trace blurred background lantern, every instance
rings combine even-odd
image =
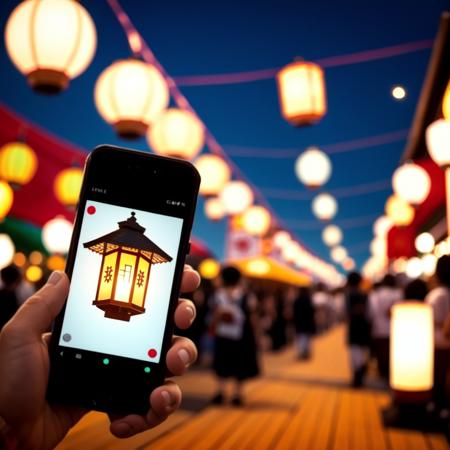
[[[223,159],[215,155],[210,154],[206,154],[196,158],[195,165],[201,176],[200,194],[207,196],[211,196],[218,195],[225,185],[230,180],[231,174],[229,166]]]
[[[246,232],[252,235],[263,236],[269,231],[271,223],[271,216],[267,209],[261,206],[254,205],[248,208],[243,214],[242,220],[243,222],[243,227]]]
[[[195,115],[189,111],[175,108],[169,108],[160,115],[149,130],[147,137],[150,147],[158,154],[190,160],[194,158],[201,150],[204,144],[204,129],[203,125]]]
[[[117,61],[103,71],[96,82],[94,95],[97,109],[101,116],[109,123],[113,125],[118,135],[125,138],[135,138],[144,136],[148,128],[169,104],[169,93],[166,81],[158,70],[153,66],[134,58]]]
[[[290,240],[285,243],[282,248],[282,255],[285,260],[290,263],[294,263],[299,255],[300,251],[300,247],[298,243],[292,240]]]
[[[390,218],[394,225],[399,226],[406,226],[410,224],[413,220],[415,215],[414,208],[405,201],[395,195],[391,195],[388,199],[386,203],[385,209],[386,215]]]
[[[442,111],[443,115],[446,120],[450,120],[450,81],[449,81],[443,98],[442,105]]]
[[[291,240],[290,234],[284,230],[280,230],[275,233],[273,237],[273,241],[274,245],[278,248],[281,248],[287,243]]]
[[[295,126],[310,125],[318,122],[326,113],[326,97],[324,77],[322,69],[316,64],[303,61],[296,61],[289,64],[279,71],[276,76],[281,110],[282,115],[286,121]]]
[[[425,232],[418,235],[415,240],[415,247],[418,252],[423,253],[429,253],[433,250],[435,243],[435,241],[434,236],[427,232]]]
[[[27,259],[24,253],[20,252],[16,252],[14,255],[12,263],[13,262],[16,266],[21,267],[22,267],[26,264],[27,260]]]
[[[225,208],[220,198],[214,197],[205,200],[204,207],[204,211],[207,218],[211,220],[216,221],[221,220],[226,214]]]
[[[412,205],[418,205],[424,202],[430,191],[431,185],[431,181],[429,176],[425,169],[418,165],[413,163],[406,163],[395,170],[392,179],[393,192],[400,198]]]
[[[406,263],[405,274],[411,279],[419,278],[423,273],[423,267],[421,259],[417,257],[413,257],[409,259],[408,259]]]
[[[81,189],[83,174],[83,170],[79,168],[73,167],[62,170],[57,176],[54,183],[54,191],[57,198],[61,203],[71,209],[77,205]]]
[[[331,254],[330,252],[331,258],[332,260],[337,263],[342,263],[348,256],[347,250],[343,247],[342,246],[338,246],[331,249]]]
[[[436,269],[437,261],[437,257],[433,254],[426,254],[422,256],[421,261],[422,266],[423,274],[429,277],[430,276],[434,275]]]
[[[342,267],[348,272],[354,270],[355,268],[355,262],[352,258],[348,257],[344,259],[342,263]]]
[[[15,247],[13,242],[9,235],[4,233],[0,233],[0,269],[4,268],[13,262],[15,251]]]
[[[385,237],[380,236],[376,236],[371,242],[370,249],[372,255],[378,257],[382,258],[386,258],[387,256],[387,243]]]
[[[28,258],[31,265],[40,265],[43,261],[43,256],[41,252],[37,251],[32,251],[29,255],[29,257]]]
[[[217,278],[220,272],[221,267],[219,262],[216,260],[212,258],[207,258],[202,261],[199,265],[199,272],[202,278],[210,280]]]
[[[312,210],[315,216],[321,220],[326,221],[330,220],[336,215],[337,211],[337,203],[334,197],[327,193],[323,193],[318,195],[313,199],[312,206]]]
[[[295,165],[295,173],[300,181],[310,188],[317,188],[323,185],[329,180],[331,173],[331,168],[332,168],[330,160],[326,154],[316,147],[310,147],[297,158]]]
[[[393,224],[392,220],[388,217],[384,215],[383,215],[376,220],[373,227],[373,232],[375,236],[380,237],[385,237],[389,231]]]
[[[17,188],[30,182],[36,173],[38,162],[35,152],[30,146],[23,142],[15,141],[3,145],[0,149],[0,178],[10,183],[12,187],[16,187]]]
[[[329,246],[332,247],[338,245],[342,242],[343,236],[341,229],[335,225],[329,225],[324,228],[324,229],[322,233],[322,238],[324,243]]]
[[[42,277],[43,276],[43,272],[42,268],[36,265],[31,265],[26,269],[25,273],[25,277],[29,282],[34,283],[38,282]]]
[[[50,256],[47,259],[46,263],[47,267],[50,271],[59,270],[64,270],[65,266],[65,259],[61,256],[56,254]]]
[[[94,55],[96,47],[96,32],[94,22],[86,10],[79,2],[72,0],[28,0],[19,4],[12,12],[5,27],[5,36],[6,48],[9,56],[20,72],[26,76],[30,85],[37,91],[45,93],[55,93],[59,92],[67,87],[70,79],[74,78],[83,72],[90,63]]]
[[[0,180],[0,222],[7,216],[13,204],[14,194],[12,189],[8,183]]]
[[[69,249],[73,228],[73,224],[63,217],[58,216],[50,220],[43,226],[42,233],[42,242],[50,254],[66,254]]]
[[[230,215],[234,215],[239,214],[245,211],[253,202],[254,198],[253,193],[249,186],[245,183],[241,181],[229,181],[225,186],[222,191],[220,195],[221,202],[223,203],[226,213]]]

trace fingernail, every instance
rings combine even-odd
[[[127,437],[131,435],[132,431],[131,427],[125,422],[120,422],[122,423],[117,424],[116,429],[116,434],[117,434],[123,437]]]
[[[190,362],[190,356],[187,350],[183,348],[178,351],[178,356],[185,366],[188,366]]]
[[[54,271],[50,276],[46,284],[55,285],[59,282],[62,277],[62,272],[58,271]]]
[[[192,320],[193,321],[195,316],[195,312],[193,308],[191,308],[193,307],[188,305],[187,304],[186,309],[188,312],[190,316],[190,320],[192,324]]]
[[[171,405],[171,397],[168,391],[163,391],[162,390],[161,395],[164,401],[164,405],[167,407]]]

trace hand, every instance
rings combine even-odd
[[[70,428],[80,420],[88,411],[79,407],[48,404],[45,397],[49,373],[48,334],[44,335],[63,306],[69,290],[69,280],[63,272],[54,272],[44,287],[27,300],[14,316],[3,328],[0,335],[0,416],[9,428],[8,441],[11,447],[30,449],[51,449],[62,440]],[[146,416],[130,415],[125,417],[112,419],[110,429],[115,436],[122,438],[128,437],[158,425],[178,408],[181,402],[181,390],[174,382],[166,381],[164,385],[159,387],[152,392],[149,399],[149,411]],[[190,364],[195,361],[197,354],[195,346],[188,338],[174,337],[172,345],[167,354],[166,363],[171,375],[182,375]],[[175,322],[178,327],[184,329],[189,327],[195,317],[195,307],[191,301],[181,298],[175,313]],[[200,280],[199,275],[190,266],[185,266],[182,283],[182,292],[193,291],[198,285]]]

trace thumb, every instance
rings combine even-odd
[[[67,297],[69,289],[69,281],[67,275],[61,271],[54,271],[50,276],[46,284],[38,291],[29,298],[19,309],[10,321],[6,326],[15,333],[21,336],[22,342],[27,341],[35,341],[37,336],[41,340],[41,335],[51,327],[53,321],[61,310]]]

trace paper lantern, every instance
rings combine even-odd
[[[399,226],[406,226],[410,224],[413,220],[415,215],[414,208],[402,199],[392,194],[388,199],[386,203],[385,210],[386,214],[392,221],[394,225]]]
[[[324,77],[322,69],[316,64],[303,61],[296,61],[282,68],[276,75],[282,116],[291,124],[295,126],[310,125],[318,122],[326,113],[326,97]]]
[[[41,252],[37,251],[32,251],[29,255],[29,257],[28,258],[31,265],[40,265],[43,261],[43,256]]]
[[[380,237],[386,237],[386,236],[393,224],[392,220],[388,217],[386,216],[380,216],[375,222],[373,228],[373,232],[375,236]]]
[[[7,216],[13,204],[14,194],[12,189],[8,183],[0,180],[0,222]]]
[[[442,112],[445,120],[450,120],[450,80],[446,88],[443,98],[442,105]]]
[[[1,269],[9,265],[13,260],[15,252],[15,247],[13,242],[9,235],[4,233],[0,233],[0,269]]]
[[[431,181],[427,171],[417,164],[411,163],[406,163],[401,166],[393,173],[392,184],[394,192],[397,196],[412,205],[418,205],[424,202],[426,198],[427,198],[431,188]]]
[[[158,154],[190,160],[194,158],[201,150],[204,144],[204,126],[194,114],[186,110],[171,108],[160,114],[160,115],[149,130],[147,137],[150,147]]]
[[[331,162],[327,155],[319,149],[315,147],[310,147],[297,158],[295,165],[295,172],[300,181],[310,188],[316,188],[321,186],[329,180],[331,173]]]
[[[27,260],[27,259],[24,253],[20,252],[18,252],[14,254],[13,261],[12,261],[15,265],[19,267],[23,267],[26,264]]]
[[[148,128],[169,104],[169,93],[166,81],[156,67],[134,58],[117,61],[103,71],[95,84],[95,104],[100,115],[109,123],[113,125],[119,136],[126,138],[135,138],[145,135]]]
[[[370,247],[371,255],[376,256],[383,258],[387,256],[387,243],[385,238],[380,236],[372,240]]]
[[[428,253],[432,251],[434,247],[435,243],[435,241],[434,236],[427,232],[424,232],[417,236],[415,240],[415,247],[418,252],[423,253]]]
[[[96,30],[92,19],[86,10],[79,2],[71,0],[28,0],[19,4],[13,11],[8,20],[5,30],[5,38],[6,48],[9,56],[20,72],[26,76],[30,85],[37,91],[45,93],[56,93],[66,88],[70,80],[82,73],[90,63],[94,55],[96,47]]]
[[[355,269],[355,262],[352,258],[348,257],[344,259],[342,263],[342,267],[347,271],[351,271]]]
[[[423,272],[423,274],[427,276],[431,276],[435,273],[437,262],[437,257],[433,254],[427,254],[423,256],[422,255],[421,261]]]
[[[220,198],[214,197],[206,199],[204,205],[204,211],[207,218],[211,220],[216,221],[221,220],[226,214],[225,208]]]
[[[420,277],[423,273],[423,267],[421,259],[417,257],[412,257],[414,258],[411,258],[407,261],[406,266],[405,272],[408,277],[412,279],[414,279]]]
[[[83,177],[83,170],[79,168],[74,167],[62,170],[57,176],[54,183],[54,191],[57,198],[62,204],[70,208],[74,208],[77,204],[79,199]]]
[[[243,214],[242,220],[243,222],[243,227],[246,232],[252,235],[260,236],[264,236],[268,231],[270,227],[271,223],[271,216],[267,209],[261,206],[250,206]]]
[[[396,391],[407,392],[426,392],[431,390],[433,386],[434,347],[433,315],[431,306],[423,303],[415,302],[405,302],[393,306],[391,310],[390,376],[390,387]]]
[[[199,172],[201,177],[200,194],[207,196],[211,196],[218,195],[229,180],[231,176],[231,172],[227,163],[221,158],[215,155],[207,154],[199,157],[195,162],[195,166]]]
[[[288,262],[292,263],[296,260],[299,255],[300,251],[300,247],[298,243],[294,241],[287,241],[282,248],[282,255],[284,259]]]
[[[199,272],[202,278],[210,280],[217,278],[219,276],[221,267],[219,262],[214,259],[210,258],[207,258],[202,261],[199,265]]]
[[[426,133],[426,140],[428,152],[433,160],[440,166],[445,168],[450,166],[450,120],[440,119],[430,124],[427,128]]]
[[[312,210],[316,217],[323,221],[327,221],[332,219],[336,215],[337,211],[337,203],[334,197],[329,194],[324,193],[317,195],[314,199],[312,203]]]
[[[49,253],[66,254],[69,249],[73,228],[73,224],[63,217],[58,216],[50,220],[43,226],[42,233],[42,242]]]
[[[290,234],[283,230],[279,230],[281,231],[277,231],[273,237],[273,242],[274,244],[277,248],[281,248],[287,243],[291,240]]]
[[[324,243],[329,246],[332,247],[338,245],[342,242],[343,236],[343,234],[340,228],[335,225],[329,225],[324,228],[324,229],[322,233],[322,238]]]
[[[58,255],[52,255],[47,259],[46,263],[48,269],[52,271],[57,270],[64,270],[66,262],[64,258],[62,256]]]
[[[13,186],[19,187],[30,182],[37,170],[38,161],[34,151],[30,146],[23,142],[17,141],[7,143],[0,148],[0,178],[8,182]]]
[[[231,181],[226,184],[221,193],[220,198],[224,206],[225,210],[227,214],[234,215],[239,214],[246,210],[253,202],[254,198],[253,193],[249,186],[245,183],[241,181]]]
[[[25,273],[25,277],[29,282],[34,283],[38,282],[42,277],[43,275],[43,271],[41,267],[35,265],[31,265],[26,269]]]
[[[338,263],[342,263],[348,256],[347,250],[342,246],[338,246],[331,249],[331,258],[334,262]]]

